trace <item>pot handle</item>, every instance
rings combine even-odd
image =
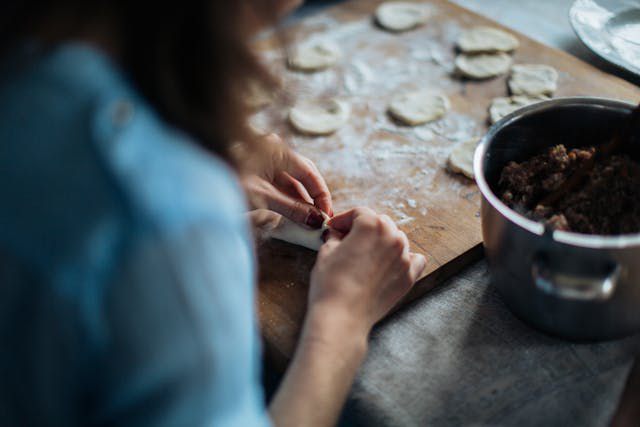
[[[546,257],[542,256],[534,257],[532,265],[532,276],[537,288],[547,293],[561,298],[584,301],[601,301],[609,299],[614,292],[619,280],[621,270],[620,265],[616,263],[612,263],[605,268],[603,272],[590,274],[580,274],[558,271],[552,267],[545,261]]]

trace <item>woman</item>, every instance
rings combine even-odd
[[[258,141],[247,130],[242,95],[248,79],[271,82],[247,47],[250,35],[265,25],[271,25],[294,5],[286,0],[196,1],[178,5],[129,1],[27,0],[0,5],[0,196],[0,331],[3,347],[0,356],[0,424],[5,425],[177,425],[181,426],[328,425],[334,423],[367,347],[367,335],[373,325],[406,293],[426,265],[423,257],[409,253],[408,239],[389,219],[363,207],[336,215],[330,220],[331,231],[312,272],[308,312],[295,356],[269,409],[264,407],[258,372],[259,349],[253,302],[255,263],[245,213],[245,200],[236,176],[241,175],[253,208],[265,207],[317,228],[322,222],[321,211],[333,216],[331,197],[323,178],[310,161],[294,153],[274,136]],[[259,210],[250,214],[258,226],[276,214]],[[233,141],[243,141],[235,151],[230,148]]]

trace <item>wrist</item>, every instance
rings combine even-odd
[[[302,343],[315,347],[321,347],[323,351],[335,351],[345,356],[349,355],[358,358],[363,358],[368,348],[368,337],[371,327],[366,320],[339,306],[320,302],[311,305],[307,313],[301,338]]]

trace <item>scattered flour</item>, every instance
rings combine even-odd
[[[310,75],[302,75],[286,69],[286,56],[278,49],[265,51],[263,57],[276,74],[283,76],[285,96],[280,97],[291,104],[274,103],[262,110],[255,119],[261,128],[268,127],[282,134],[291,146],[314,161],[327,180],[338,211],[356,206],[369,206],[390,216],[400,224],[411,224],[417,215],[426,216],[433,205],[423,195],[439,193],[442,197],[456,198],[466,187],[457,180],[438,179],[445,172],[446,162],[454,142],[470,138],[482,131],[482,124],[471,117],[452,111],[442,119],[413,128],[396,124],[385,114],[388,104],[395,94],[424,87],[432,87],[445,94],[459,89],[450,76],[454,60],[453,46],[460,31],[459,25],[448,21],[439,23],[439,29],[426,25],[397,37],[373,28],[372,19],[362,19],[343,24],[326,15],[318,15],[304,21],[302,30],[298,32],[297,42],[319,36],[338,44],[344,53],[344,60],[333,67]],[[292,132],[286,121],[286,111],[296,99],[340,97],[350,103],[353,118],[334,135],[312,138]],[[431,20],[441,19],[433,7]],[[411,57],[411,61],[401,59]]]

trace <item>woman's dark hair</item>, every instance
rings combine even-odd
[[[251,134],[246,125],[247,109],[244,100],[248,81],[253,80],[267,86],[272,85],[273,81],[250,49],[247,31],[247,17],[266,23],[275,23],[270,0],[196,0],[176,2],[159,2],[128,0],[7,0],[0,5],[0,56],[21,39],[32,36],[43,28],[53,28],[61,41],[81,36],[99,22],[107,21],[115,31],[117,47],[122,67],[140,91],[163,118],[191,135],[209,150],[231,162],[230,145],[238,140],[250,144]],[[64,22],[54,22],[59,16]]]

